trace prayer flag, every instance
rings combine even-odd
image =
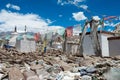
[[[117,16],[107,16],[109,17],[105,17],[104,20],[107,20],[117,18]]]
[[[34,37],[35,41],[39,41],[40,37],[40,34],[39,33],[35,33]]]
[[[67,37],[69,37],[73,36],[73,27],[70,27],[66,28]]]

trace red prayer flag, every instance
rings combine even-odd
[[[117,16],[107,16],[109,17],[105,17],[104,20],[107,20],[117,18]]]
[[[40,35],[39,33],[35,33],[34,37],[35,41],[39,41]]]
[[[73,36],[73,27],[70,27],[66,28],[67,37],[69,37]]]

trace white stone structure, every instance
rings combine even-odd
[[[98,36],[100,44],[102,55],[104,57],[109,57],[110,55],[110,51],[111,51],[109,47],[109,43],[108,39],[109,37],[113,37],[115,35],[113,33],[109,32],[100,32],[102,33],[98,32]],[[83,41],[83,45],[82,43],[83,47],[83,54],[90,55],[95,55],[95,53],[93,47],[91,38],[90,33],[86,33],[84,40]]]
[[[109,56],[113,56],[120,55],[120,36],[118,37],[112,37],[108,38],[109,44]]]
[[[9,45],[13,47],[15,47],[16,43],[16,39],[18,35],[18,34],[19,33],[15,32],[11,34],[12,36],[9,41]]]
[[[25,53],[29,52],[33,52],[36,51],[36,43],[34,39],[28,39],[27,40],[26,35],[24,35],[22,40],[17,40],[16,43],[16,49],[20,52],[27,52]]]

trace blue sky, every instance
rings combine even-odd
[[[24,25],[27,25],[32,32],[32,30],[37,31],[39,31],[39,29],[45,29],[49,26],[52,30],[57,29],[63,27],[73,26],[79,24],[80,24],[82,27],[86,19],[90,19],[93,16],[98,16],[101,18],[104,16],[118,16],[119,18],[120,13],[119,6],[120,0],[114,1],[116,0],[0,0],[0,30],[2,31],[9,30],[13,30],[14,26],[19,26],[17,27],[21,30],[23,30]],[[105,30],[112,31],[110,30],[114,29],[114,25],[120,21],[118,20],[112,20],[110,21],[105,21],[105,25],[106,24]]]

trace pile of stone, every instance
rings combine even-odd
[[[0,57],[1,61],[0,68],[0,80],[106,80],[104,76],[104,72],[105,73],[112,67],[119,67],[120,65],[119,66],[120,61],[120,57],[106,58],[104,58],[92,56],[79,57],[74,55],[74,56],[70,54],[66,54],[58,50],[53,50],[41,55],[38,53],[20,53],[15,50],[0,50]]]

